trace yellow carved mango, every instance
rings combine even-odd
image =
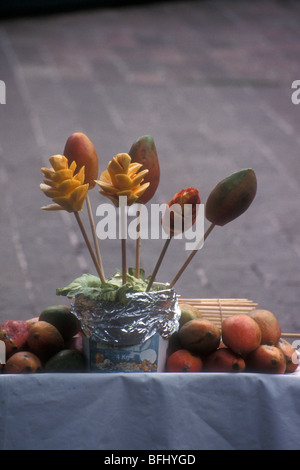
[[[131,163],[131,157],[126,153],[119,153],[110,161],[105,171],[100,174],[100,179],[95,181],[101,188],[100,193],[110,199],[118,208],[119,204],[119,196],[127,196],[127,205],[131,205],[136,202],[148,187],[150,183],[141,184],[149,170],[141,170],[143,164],[135,163]]]
[[[52,168],[42,168],[41,170],[44,176],[44,183],[40,184],[40,188],[46,196],[52,199],[53,203],[41,208],[45,210],[65,210],[69,212],[77,212],[82,210],[83,204],[90,184],[84,184],[85,173],[84,172],[84,165],[75,175],[74,173],[76,169],[76,164],[74,160],[69,167],[69,165],[66,157],[62,155],[54,155],[49,158]]]

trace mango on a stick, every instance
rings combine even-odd
[[[234,173],[219,182],[211,192],[207,200],[205,210],[205,215],[208,220],[215,225],[223,226],[238,217],[248,209],[252,202],[256,194],[257,188],[257,182],[255,173],[252,168],[247,168]]]
[[[95,147],[91,141],[84,133],[80,132],[75,132],[71,135],[70,135],[66,142],[64,150],[64,155],[68,160],[70,165],[72,161],[75,161],[77,166],[76,171],[77,173],[83,165],[85,168],[85,179],[84,183],[89,183],[89,189],[93,189],[95,185],[95,181],[98,177],[98,156]]]
[[[141,171],[148,169],[148,173],[144,176],[144,183],[150,182],[150,184],[146,190],[142,195],[137,202],[145,204],[152,198],[156,191],[159,184],[160,178],[160,169],[158,157],[155,143],[153,137],[149,135],[144,135],[137,139],[132,145],[128,153],[129,153],[132,162],[139,163],[143,165]]]
[[[205,206],[205,216],[211,223],[204,235],[203,240],[204,242],[215,226],[223,226],[232,221],[246,211],[252,202],[256,194],[257,186],[257,182],[255,173],[250,167],[236,172],[219,182],[210,193]],[[190,254],[173,279],[170,284],[170,288],[172,288],[184,271],[195,255],[200,250],[196,247]]]

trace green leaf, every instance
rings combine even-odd
[[[76,296],[82,294],[90,298],[97,297],[101,288],[101,280],[96,276],[89,274],[84,274],[73,281],[67,286],[56,290],[56,295],[64,295],[71,298]]]
[[[128,269],[128,273],[133,276],[135,277],[136,275],[136,268],[132,267],[129,267]],[[144,269],[140,268],[139,271],[139,278],[143,279],[144,281],[145,277],[145,273]]]
[[[124,303],[127,303],[127,294],[130,292],[145,292],[148,284],[148,282],[143,279],[144,275],[142,271],[142,277],[137,278],[131,273],[135,272],[134,268],[128,270],[126,278],[127,282],[123,284],[122,279],[122,275],[120,272],[116,272],[111,278],[107,279],[105,283],[102,283],[99,277],[89,274],[84,274],[73,281],[67,286],[63,288],[59,288],[56,290],[56,294],[65,296],[72,298],[81,295],[91,300],[99,301],[99,300]],[[154,283],[151,290],[160,290],[164,285],[155,286]]]

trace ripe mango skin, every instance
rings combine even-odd
[[[93,144],[89,138],[84,134],[80,132],[74,132],[67,140],[64,149],[64,156],[68,159],[69,165],[74,161],[77,163],[76,174],[80,169],[83,165],[85,168],[85,178],[84,183],[89,183],[89,189],[93,189],[96,184],[95,180],[97,180],[98,176],[98,156],[95,148]]]
[[[205,216],[210,222],[216,225],[223,226],[241,215],[248,209],[256,195],[257,187],[257,181],[255,173],[250,167],[236,172],[219,182],[211,192],[207,200],[205,208]]]
[[[139,163],[143,165],[142,170],[148,169],[149,170],[147,174],[144,179],[143,183],[150,182],[150,185],[139,199],[138,202],[145,204],[153,197],[156,191],[160,181],[160,167],[155,143],[153,137],[149,135],[144,135],[137,139],[132,145],[128,153],[133,161],[131,162]]]

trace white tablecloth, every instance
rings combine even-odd
[[[62,374],[0,375],[0,449],[53,450],[65,449],[102,450],[149,450],[296,449],[300,449],[300,372],[287,375],[273,375],[242,373],[108,373]]]

